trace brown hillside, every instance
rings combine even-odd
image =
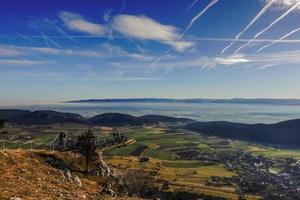
[[[69,152],[63,153],[44,151],[35,151],[13,150],[7,150],[5,151],[0,151],[0,199],[20,199],[24,200],[31,199],[98,199],[121,199],[132,200],[137,198],[105,196],[99,193],[101,191],[104,179],[98,176],[87,175],[80,172],[80,164],[74,161],[81,159],[73,159],[79,156]],[[71,166],[69,172],[63,171],[61,167],[62,163],[65,163],[67,167]],[[56,161],[58,160],[62,162],[55,166],[48,162],[51,159]]]

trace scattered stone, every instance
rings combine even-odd
[[[0,151],[0,153],[6,157],[9,157],[6,151]]]
[[[116,193],[111,189],[104,188],[101,192],[101,194],[103,194],[108,195],[113,197],[116,196]]]
[[[54,179],[52,182],[56,184],[59,184],[61,182],[57,179]]]
[[[13,197],[9,200],[23,200],[19,197]]]
[[[72,175],[70,171],[68,170],[66,170],[65,173],[66,179],[71,182],[73,181]]]

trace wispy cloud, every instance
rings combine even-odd
[[[234,56],[215,57],[211,57],[203,56],[199,57],[199,56],[186,59],[182,59],[174,58],[173,60],[167,61],[163,61],[154,65],[156,68],[160,68],[165,69],[163,68],[182,69],[194,68],[205,69],[210,69],[215,68],[219,66],[226,65],[226,66],[242,64],[253,62],[251,60],[242,55],[236,55]]]
[[[23,55],[23,52],[21,52],[15,49],[9,48],[1,48],[0,46],[0,57],[14,57],[18,56]]]
[[[230,65],[239,64],[251,62],[252,61],[248,59],[241,55],[233,55],[235,56],[223,57],[218,57],[215,59],[217,62],[217,64],[224,65]]]
[[[277,8],[281,9],[285,9],[289,8],[294,5],[298,3],[300,3],[300,1],[298,0],[275,0],[274,4],[276,7]],[[264,0],[268,3],[272,1],[273,0]],[[300,10],[300,5],[299,6],[298,4],[297,9]]]
[[[4,45],[0,45],[0,57],[9,57],[30,56],[40,54],[60,56],[80,57],[89,58],[110,58],[115,57],[132,59],[147,62],[153,61],[154,57],[147,55],[136,53],[132,53],[125,50],[120,47],[107,44],[104,43],[95,49],[62,49],[46,47],[28,47],[20,46]],[[1,56],[1,52],[3,52],[3,56]]]
[[[60,19],[64,22],[67,28],[73,31],[81,32],[86,33],[93,35],[104,35],[106,31],[105,32],[105,27],[97,23],[94,23],[87,20],[82,16],[81,15],[69,12],[60,12],[59,15]]]
[[[244,67],[245,68],[249,68],[250,65],[252,68],[263,69],[269,68],[275,66],[300,65],[300,50],[296,51],[285,51],[273,53],[269,53],[253,55],[238,54],[230,56],[212,57],[203,56],[201,57],[195,57],[183,59],[174,58],[173,60],[167,61],[163,61],[155,65],[156,68],[161,68],[181,69],[196,68],[203,69],[207,68],[209,69],[216,68],[220,66],[239,66],[239,69]]]
[[[47,64],[50,62],[46,61],[33,60],[19,59],[0,59],[0,66],[7,65],[20,65],[25,66],[30,65],[28,66],[36,65]]]
[[[192,42],[179,39],[178,29],[171,25],[164,25],[152,19],[145,16],[125,15],[118,15],[114,17],[113,24],[114,29],[130,37],[142,40],[148,40],[157,41],[166,44],[170,45],[178,51],[183,51],[188,48],[195,44]]]

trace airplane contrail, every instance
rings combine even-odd
[[[268,9],[278,0],[273,0],[271,1],[262,8],[259,12],[251,21],[242,31],[235,36],[235,40],[233,41],[221,51],[221,54],[224,54],[236,41],[238,39],[255,23],[260,17],[268,11]]]
[[[212,0],[209,4],[194,17],[191,19],[189,23],[185,29],[181,34],[180,36],[179,34],[178,40],[182,39],[187,32],[200,17],[215,4],[218,3],[219,0]],[[171,51],[170,47],[161,57],[155,60],[152,64],[158,64],[163,58],[164,57]]]
[[[257,50],[255,53],[259,53],[260,52],[264,49],[269,47],[285,39],[286,38],[287,38],[293,34],[299,31],[300,31],[300,28],[298,28],[294,30],[281,37],[281,38],[272,42],[271,43],[264,46]]]
[[[185,13],[189,11],[199,0],[195,0],[184,12]]]
[[[234,38],[223,38],[205,37],[194,37],[190,38],[187,38],[191,41],[201,41],[220,42],[231,42],[235,40]],[[78,39],[84,38],[84,39],[107,38],[107,36],[100,36],[82,35],[70,35],[70,37]],[[287,40],[283,40],[277,42],[284,43],[300,43],[300,40],[298,39],[289,39]],[[256,43],[269,42],[277,41],[277,39],[256,39],[255,41]],[[34,39],[38,39],[42,38],[43,40],[43,36],[41,35],[22,35],[25,37]],[[48,34],[47,38],[50,39],[54,38],[62,39],[60,38],[65,38],[65,36],[59,35],[53,35],[49,36]],[[16,36],[10,35],[0,35],[0,38],[13,38],[20,37],[20,35]],[[244,43],[249,41],[252,39],[246,38],[238,39],[237,38],[236,42],[244,42]],[[114,36],[113,38],[123,39],[127,39],[127,37],[123,36],[119,35],[121,36]]]
[[[297,8],[298,8],[299,4],[300,3],[297,3],[289,9],[283,14],[278,18],[275,20],[268,26],[261,31],[256,34],[253,38],[253,39],[249,41],[245,44],[238,48],[233,54],[237,54],[240,51],[246,47],[251,43],[257,38],[265,32],[267,31],[280,21],[284,18],[290,13]]]
[[[50,42],[55,46],[60,49],[62,49],[62,47],[52,40],[46,35],[44,35],[46,39]]]
[[[43,39],[44,39],[47,46],[50,47],[48,42],[44,34],[41,32]]]
[[[124,37],[128,39],[128,41],[132,43],[142,54],[143,52],[144,54],[145,50],[137,44],[137,42],[135,42],[135,40],[131,38],[131,37],[124,33],[121,33]]]
[[[220,0],[212,0],[206,7],[195,16],[192,18],[188,25],[185,29],[183,33],[179,36],[179,39],[181,39],[193,25],[206,11],[219,1]]]

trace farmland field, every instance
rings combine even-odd
[[[110,149],[104,152],[106,156],[106,161],[110,164],[126,170],[138,170],[142,169],[148,172],[154,173],[160,187],[163,181],[168,181],[170,185],[170,190],[189,191],[229,198],[234,199],[238,198],[235,185],[215,187],[205,184],[210,180],[210,176],[231,177],[236,175],[234,172],[227,169],[221,164],[217,165],[203,161],[198,161],[186,160],[184,155],[190,151],[199,152],[234,151],[238,147],[229,141],[213,137],[205,137],[198,134],[194,134],[180,129],[174,129],[170,130],[166,128],[156,127],[128,127],[121,130],[128,133],[128,137],[137,141],[133,144],[122,147]],[[139,162],[139,157],[149,157],[151,161],[144,163]],[[248,196],[247,199],[257,199],[253,196]],[[239,148],[245,148],[245,145],[240,144]]]

